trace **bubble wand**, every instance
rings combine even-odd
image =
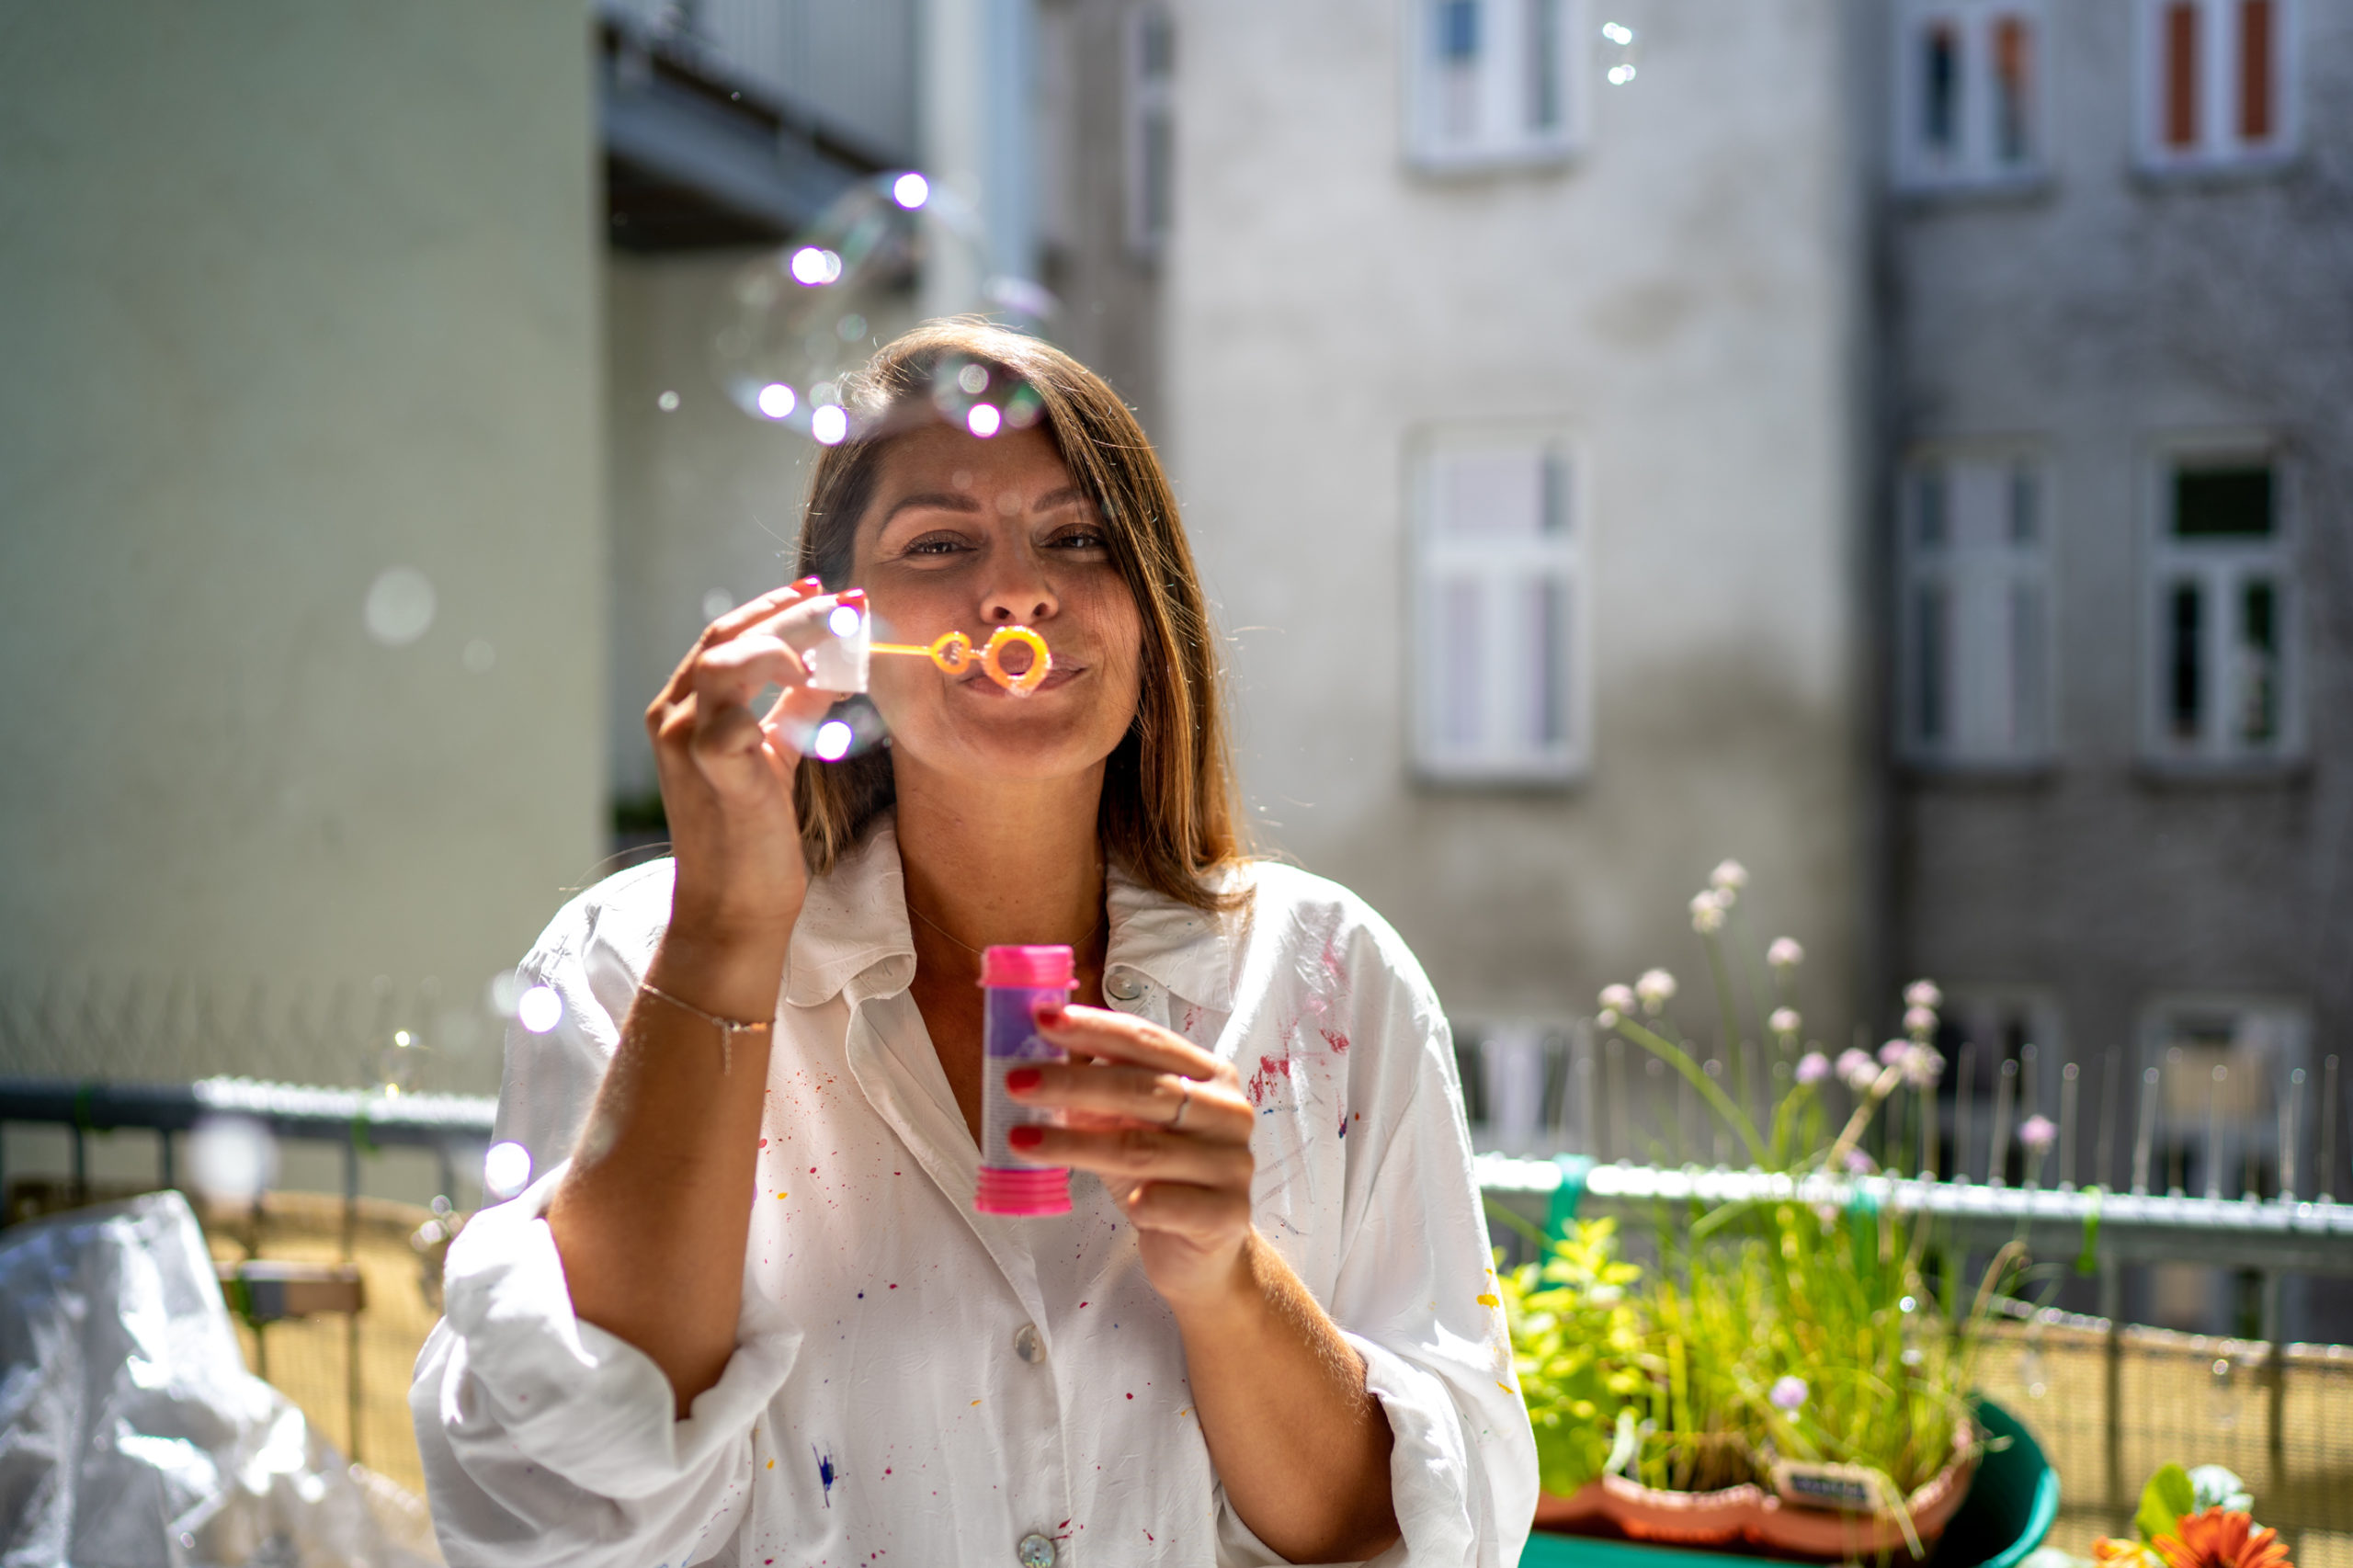
[[[960,630],[947,632],[927,645],[874,642],[861,592],[853,589],[840,596],[813,598],[785,614],[779,635],[805,657],[813,688],[849,694],[867,691],[869,654],[879,653],[928,658],[944,675],[961,677],[977,663],[989,678],[1012,695],[1026,696],[1037,689],[1051,670],[1051,655],[1044,638],[1026,625],[998,626],[977,652],[970,636]],[[1028,649],[1030,661],[1017,673],[1003,664],[1007,650],[1017,647]]]
[[[951,631],[927,645],[869,642],[870,653],[928,657],[940,671],[952,676],[964,675],[977,657],[987,676],[1013,695],[1025,696],[1035,689],[1051,671],[1051,655],[1042,637],[1025,625],[1009,625],[997,628],[976,656],[971,640],[962,631]],[[1026,646],[1032,657],[1018,674],[1006,671],[1002,661],[1007,648]]]

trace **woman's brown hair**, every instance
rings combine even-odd
[[[984,368],[1013,424],[1034,416],[1104,524],[1113,558],[1133,595],[1142,623],[1139,700],[1134,721],[1108,760],[1097,824],[1105,848],[1136,881],[1203,911],[1229,905],[1219,873],[1244,857],[1213,629],[1170,486],[1146,436],[1115,392],[1097,375],[1051,345],[980,320],[952,318],[926,323],[886,346],[843,390],[852,433],[818,457],[799,543],[799,569],[835,591],[849,585],[857,526],[872,498],[881,460],[894,437],[939,415],[934,400],[967,364]],[[879,750],[839,764],[799,767],[793,788],[812,874],[825,873],[895,793],[889,754]]]

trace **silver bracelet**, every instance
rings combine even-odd
[[[733,1039],[739,1033],[750,1033],[773,1029],[773,1021],[746,1022],[729,1018],[708,1012],[665,992],[641,979],[639,990],[716,1027],[721,1032],[720,1042],[722,1077],[729,1074]]]

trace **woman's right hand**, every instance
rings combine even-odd
[[[825,590],[813,576],[773,591],[731,611],[710,624],[645,713],[676,864],[669,946],[679,942],[781,960],[808,881],[791,784],[801,756],[789,737],[808,733],[837,698],[808,687],[803,662],[778,633],[786,611]],[[772,684],[784,691],[764,714],[756,715],[751,705]]]

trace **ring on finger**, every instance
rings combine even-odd
[[[1175,1112],[1165,1125],[1167,1131],[1177,1131],[1191,1105],[1190,1080],[1178,1075],[1176,1080],[1179,1089],[1180,1102]]]

